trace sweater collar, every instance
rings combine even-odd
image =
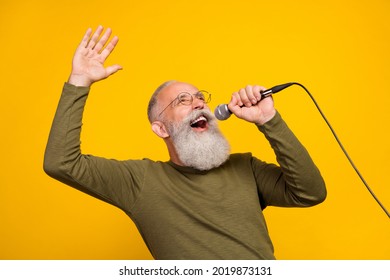
[[[182,173],[199,174],[207,174],[209,170],[199,170],[192,167],[187,166],[183,166],[175,164],[175,163],[170,160],[167,163],[175,169]]]

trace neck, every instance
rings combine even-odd
[[[165,138],[165,142],[167,146],[168,151],[170,158],[171,161],[177,165],[181,166],[185,166],[184,165],[181,161],[175,148],[170,138],[166,139]]]

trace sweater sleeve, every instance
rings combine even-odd
[[[126,211],[131,208],[138,194],[143,177],[146,161],[120,161],[107,159],[90,155],[85,155],[81,153],[80,140],[83,113],[85,105],[89,92],[89,88],[85,87],[78,87],[65,83],[55,116],[52,125],[44,157],[44,171],[50,176],[83,192],[114,205]]]
[[[275,153],[279,166],[271,164],[265,164],[254,158],[252,164],[258,184],[260,200],[263,208],[269,205],[291,207],[304,207],[316,205],[324,201],[326,197],[326,189],[324,181],[318,169],[312,160],[308,152],[288,127],[281,117],[278,111],[274,118],[262,126],[257,127],[266,137]]]

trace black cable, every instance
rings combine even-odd
[[[317,103],[312,95],[306,87],[301,84],[296,82],[292,82],[291,85],[297,85],[304,89],[312,100],[324,120],[328,126],[337,142],[344,153],[348,160],[359,177],[367,189],[376,201],[386,214],[390,219],[390,215],[389,213],[384,206],[379,200],[361,174],[355,165],[340,141],[334,130],[327,119]]]

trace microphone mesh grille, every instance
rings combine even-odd
[[[226,103],[221,105],[217,106],[214,112],[215,117],[219,120],[224,120],[228,119],[231,115],[231,113],[228,108]]]

